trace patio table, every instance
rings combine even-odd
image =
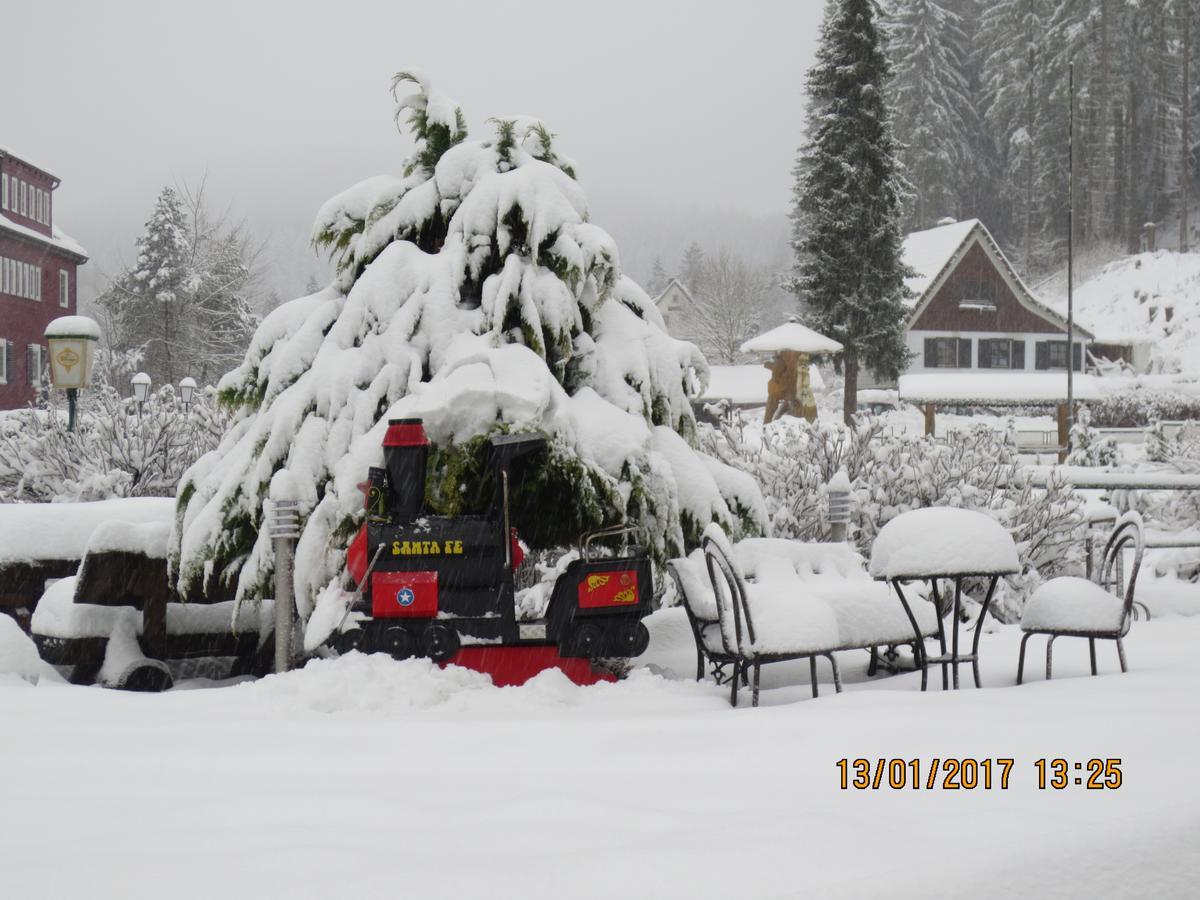
[[[954,690],[959,688],[958,665],[965,662],[971,662],[976,687],[981,686],[978,653],[982,626],[1000,576],[1021,571],[1015,544],[1008,532],[995,520],[981,512],[945,507],[915,510],[897,515],[881,529],[873,544],[869,570],[874,578],[891,583],[914,630],[918,665],[922,673],[921,690],[927,689],[929,663],[941,664],[943,689],[948,689],[951,673]],[[954,584],[951,646],[948,653],[944,621],[938,617],[939,656],[929,657],[903,586],[911,581],[928,581],[934,602],[942,606],[937,582],[941,579],[953,580]],[[959,625],[963,581],[968,578],[988,578],[987,592],[977,621],[970,654],[959,653]]]

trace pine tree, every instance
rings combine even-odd
[[[826,9],[816,61],[808,76],[807,134],[795,169],[793,247],[796,254],[795,285],[811,312],[812,326],[844,344],[841,363],[845,373],[844,416],[848,424],[857,409],[858,366],[866,363],[880,377],[896,378],[908,358],[903,336],[906,321],[904,269],[901,257],[900,206],[906,187],[897,162],[898,148],[891,131],[890,114],[884,99],[890,68],[883,50],[874,0],[831,0]]]
[[[974,116],[964,61],[967,54],[967,40],[959,18],[943,0],[908,0],[893,6],[888,25],[888,48],[894,71],[889,94],[895,112],[896,138],[904,148],[900,157],[914,192],[906,217],[906,231],[927,228],[944,216],[960,217],[963,209],[962,200],[971,157],[970,128]]]
[[[345,586],[344,549],[364,518],[360,484],[370,465],[381,465],[383,433],[389,418],[422,417],[432,445],[426,497],[432,511],[444,514],[479,512],[490,495],[490,477],[483,464],[487,436],[503,431],[537,431],[547,436],[547,450],[513,488],[512,518],[532,547],[550,548],[573,543],[585,530],[623,520],[637,526],[640,539],[660,561],[696,542],[707,522],[718,521],[735,533],[757,532],[766,520],[756,484],[698,452],[690,402],[707,380],[707,364],[694,345],[668,337],[651,299],[619,270],[617,249],[609,234],[589,221],[586,197],[548,127],[534,119],[490,119],[495,135],[468,141],[462,110],[418,72],[403,72],[393,88],[415,83],[417,91],[397,101],[417,144],[400,177],[378,175],[328,201],[318,213],[313,241],[331,252],[338,274],[330,288],[279,306],[259,326],[242,364],[220,382],[221,397],[234,409],[232,424],[219,449],[198,461],[181,482],[172,565],[180,595],[251,599],[269,595],[273,566],[262,506],[271,477],[285,467],[300,490],[302,527],[295,570],[296,598],[302,616],[337,603]]]
[[[699,244],[693,241],[685,250],[682,260],[680,271],[680,278],[685,287],[694,295],[701,289],[705,268],[705,255]]]
[[[658,297],[667,286],[670,280],[664,268],[660,257],[656,256],[653,262],[653,266],[650,280],[647,286],[648,291],[651,297]]]

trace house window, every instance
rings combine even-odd
[[[1040,370],[1060,369],[1065,370],[1067,366],[1067,341],[1048,341],[1038,342],[1036,349],[1036,368]],[[1076,371],[1082,371],[1082,347],[1078,342],[1073,345],[1072,360],[1072,368]]]
[[[0,339],[0,384],[7,384],[9,381],[9,360],[10,356],[9,349],[9,344],[5,339]]]
[[[924,342],[924,363],[926,368],[971,368],[971,339],[948,337],[937,338],[926,338]]]
[[[59,269],[59,306],[65,308],[69,306],[69,272],[64,269]]]
[[[28,356],[27,360],[28,370],[28,382],[30,386],[39,387],[43,385],[43,371],[45,364],[45,348],[38,344],[30,344],[28,348]]]
[[[983,339],[979,340],[978,367],[982,369],[1015,369],[1019,370],[1025,368],[1024,348],[1024,340],[1003,339]]]
[[[20,183],[20,215],[28,217],[28,186],[26,182],[22,181]]]
[[[0,176],[0,208],[7,210],[9,206],[9,179],[7,174]]]

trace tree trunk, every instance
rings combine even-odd
[[[853,418],[857,411],[858,373],[858,365],[856,357],[848,353],[843,356],[843,367],[845,378],[843,408],[844,423],[849,426],[853,424]]]

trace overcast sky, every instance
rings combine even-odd
[[[671,270],[681,245],[692,239],[711,249],[726,243],[746,252],[772,242],[779,253],[790,188],[790,169],[803,126],[803,75],[811,63],[822,4],[817,0],[762,2],[444,2],[225,2],[66,2],[6,0],[0,72],[4,100],[0,142],[53,170],[64,181],[56,194],[55,222],[92,251],[85,290],[126,261],[158,190],[166,183],[195,182],[207,171],[212,198],[246,218],[256,235],[268,241],[271,283],[286,292],[299,290],[320,265],[305,243],[315,211],[326,198],[370,175],[395,172],[412,144],[393,125],[390,75],[404,66],[419,66],[463,108],[475,136],[489,115],[539,115],[558,136],[559,149],[576,160],[597,223],[614,233],[631,274],[643,276],[657,253]]]

